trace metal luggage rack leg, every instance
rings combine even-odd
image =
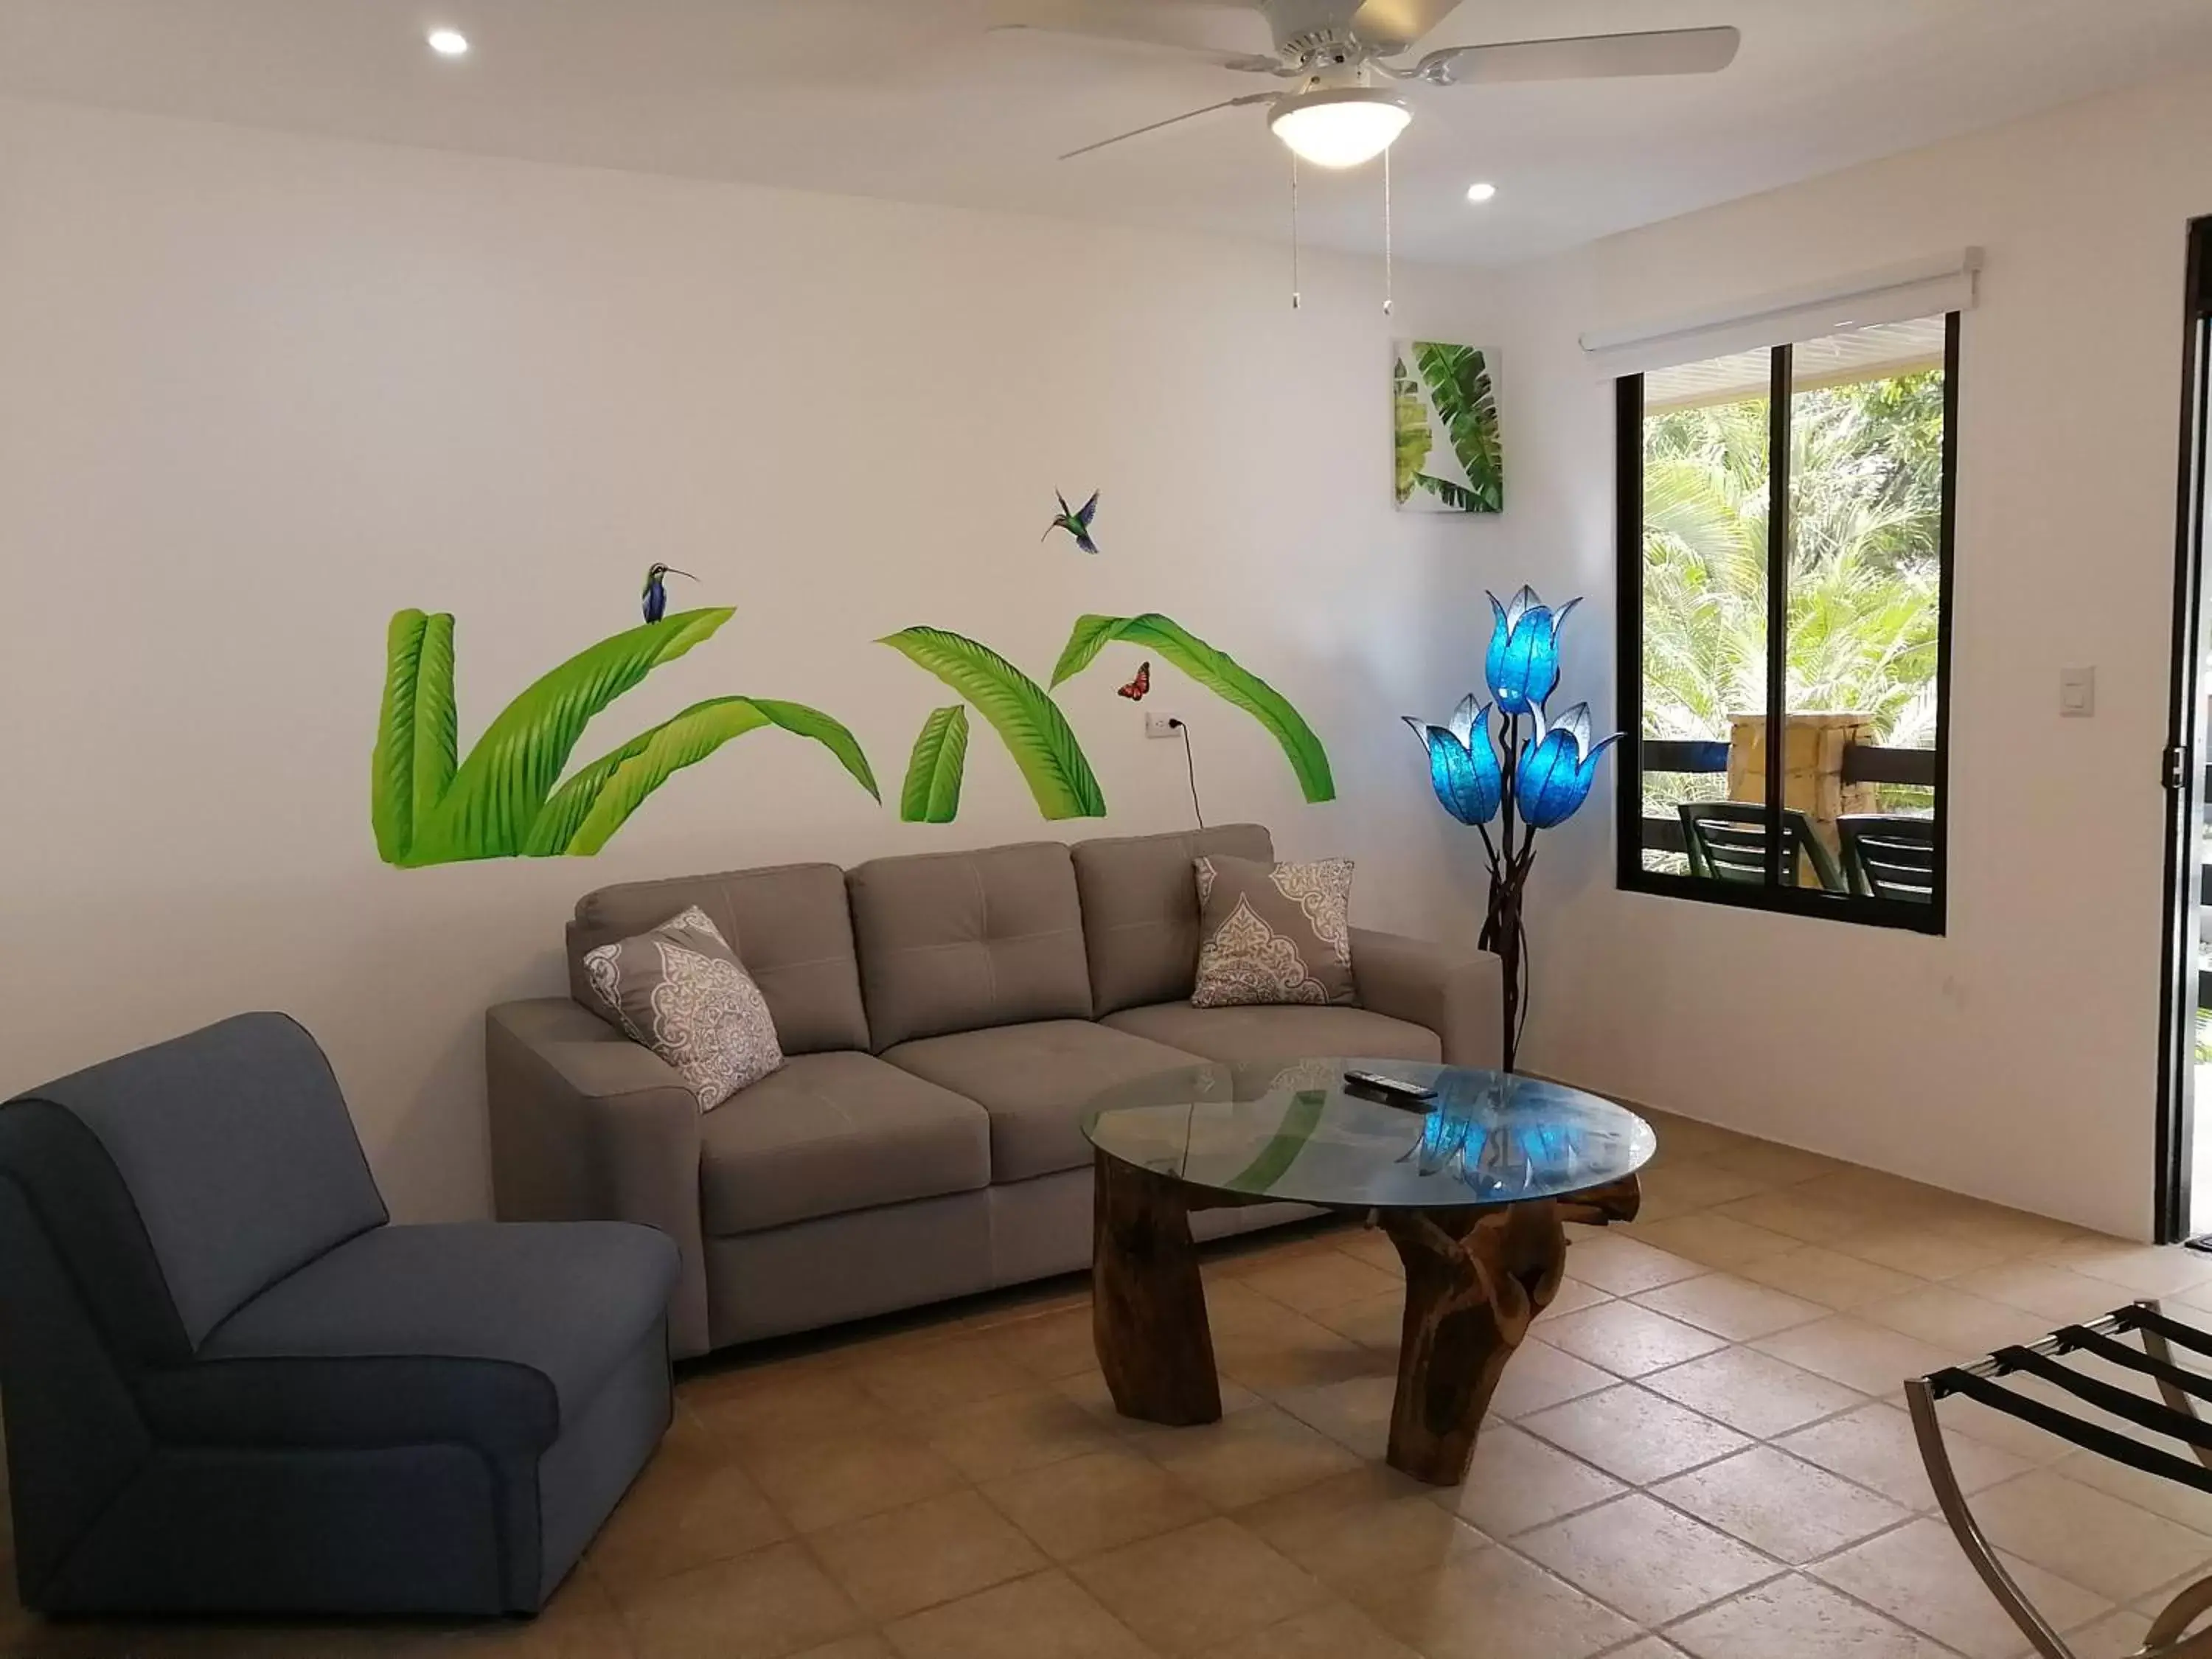
[[[1905,1393],[1918,1447],[1941,1510],[1978,1575],[2043,1659],[2080,1659],[2021,1591],[1974,1520],[1952,1466],[1936,1406],[1952,1395],[1968,1398],[2129,1467],[2212,1494],[2212,1425],[2198,1414],[2196,1401],[2212,1402],[2212,1376],[2190,1370],[2173,1361],[2173,1347],[2212,1358],[2212,1334],[2166,1316],[2157,1301],[2143,1300],[2085,1322],[2063,1328],[2032,1344],[2004,1347],[1979,1361],[1907,1380]],[[2206,1574],[2183,1589],[2155,1617],[2142,1644],[2129,1659],[2212,1659],[2212,1626],[2191,1632],[2199,1619],[2212,1608],[2212,1563]],[[2194,1462],[1997,1384],[1997,1377],[2030,1375],[2115,1418],[2185,1443],[2194,1455]],[[2061,1358],[2082,1352],[2155,1380],[2162,1403],[2072,1370]],[[2117,1340],[2125,1333],[2141,1337],[2141,1352]]]

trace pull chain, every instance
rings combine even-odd
[[[1297,310],[1301,306],[1299,231],[1299,176],[1297,157],[1292,151],[1291,160],[1291,309]]]
[[[1386,316],[1393,315],[1395,298],[1395,275],[1393,235],[1393,200],[1390,151],[1386,148],[1382,153],[1385,282],[1386,289],[1383,310]]]

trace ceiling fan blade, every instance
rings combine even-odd
[[[1132,130],[1063,154],[1059,159],[1065,161],[1164,128],[1230,108],[1274,101],[1279,95],[1271,92],[1243,95],[1226,100]]]
[[[1741,43],[1741,32],[1731,26],[1492,44],[1446,49],[1425,54],[1411,74],[1439,84],[1553,81],[1607,77],[1704,74],[1724,70],[1735,58]]]
[[[1261,72],[1284,72],[1279,56],[1264,50],[1271,42],[1256,14],[1246,8],[1212,3],[1158,3],[1139,7],[1102,3],[1100,0],[990,0],[985,9],[988,33],[1075,40],[1089,43],[1107,42],[1211,62],[1221,66]]]
[[[1367,0],[1355,11],[1351,26],[1355,34],[1386,55],[1405,50],[1432,32],[1459,4],[1461,0]]]

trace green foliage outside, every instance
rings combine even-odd
[[[1942,374],[1933,369],[1796,393],[1793,402],[1786,706],[1799,712],[1860,712],[1872,716],[1883,746],[1929,747],[1935,739],[1943,401]],[[1765,708],[1768,426],[1765,398],[1653,413],[1645,422],[1644,737],[1726,740],[1730,716]],[[1647,775],[1645,811],[1667,816],[1680,799],[1717,798],[1725,788],[1720,775]],[[1885,790],[1886,805],[1927,805],[1926,790]]]

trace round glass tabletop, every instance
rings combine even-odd
[[[1397,1060],[1327,1058],[1237,1064],[1205,1063],[1135,1080],[1097,1096],[1082,1121],[1086,1138],[1113,1158],[1205,1188],[1342,1208],[1442,1208],[1508,1204],[1581,1193],[1631,1175],[1651,1158],[1656,1145],[1650,1126],[1624,1107],[1574,1089],[1522,1075]],[[1434,1088],[1434,1098],[1398,1105],[1347,1090],[1347,1070],[1366,1070]]]

